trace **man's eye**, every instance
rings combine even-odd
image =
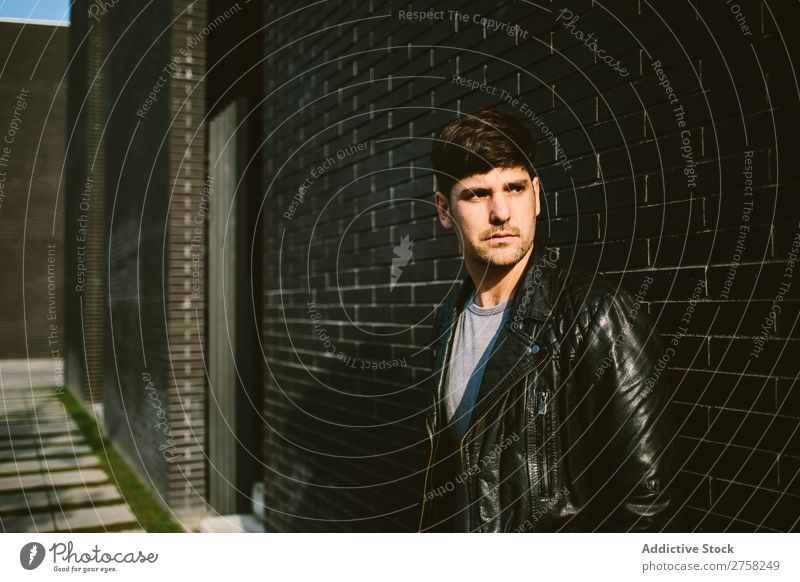
[[[520,192],[524,190],[524,186],[521,184],[513,184],[508,188],[512,191],[516,192]]]

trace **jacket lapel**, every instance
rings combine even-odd
[[[509,315],[495,343],[485,368],[475,406],[471,416],[470,425],[478,420],[510,388],[522,377],[550,356],[547,347],[536,343],[540,323],[546,320],[552,309],[552,268],[556,265],[545,257],[546,249],[536,243],[523,276],[513,296]],[[438,410],[436,415],[441,418],[446,376],[444,367],[450,354],[455,325],[467,299],[475,288],[468,275],[445,310],[441,337],[436,349],[435,362]]]

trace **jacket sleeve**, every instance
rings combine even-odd
[[[673,478],[672,442],[675,435],[674,424],[668,404],[673,395],[672,387],[668,385],[664,373],[669,357],[662,340],[642,305],[636,303],[628,291],[605,283],[600,286],[603,290],[590,308],[590,316],[579,366],[582,379],[592,392],[587,435],[591,444],[590,475],[591,521],[596,531],[664,531],[673,526],[674,502],[669,485]]]

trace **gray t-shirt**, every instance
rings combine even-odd
[[[475,405],[484,371],[493,347],[510,312],[511,301],[487,308],[474,304],[474,293],[458,320],[448,368],[444,405],[447,419],[457,443],[461,441],[470,422],[472,411]],[[456,521],[456,531],[467,531],[463,484],[456,484],[457,502],[461,514]]]

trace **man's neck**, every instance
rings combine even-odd
[[[523,275],[533,249],[533,244],[528,252],[514,265],[508,268],[488,267],[465,260],[467,270],[476,288],[475,303],[481,307],[492,307],[506,302],[512,297],[517,286]]]

